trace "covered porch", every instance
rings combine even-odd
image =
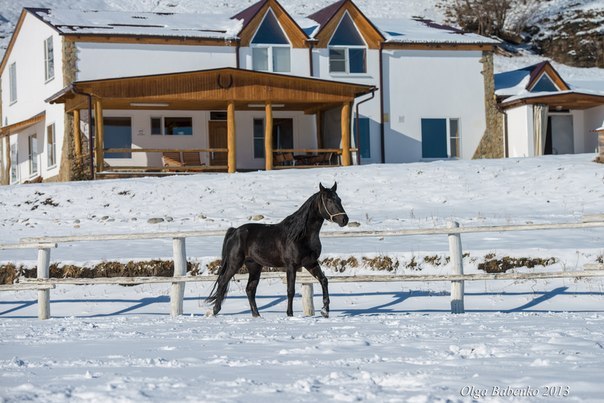
[[[239,161],[237,152],[238,136],[249,138],[257,160],[263,159],[263,169],[318,166],[328,164],[352,165],[351,153],[357,150],[351,146],[351,109],[355,98],[374,91],[376,87],[293,76],[230,68],[201,71],[75,82],[47,100],[51,103],[64,103],[66,112],[73,115],[74,158],[86,158],[93,176],[142,173],[151,174],[210,171],[225,171],[231,173],[238,170]],[[316,146],[295,148],[293,142],[276,141],[284,113],[293,113],[306,123],[304,127],[298,129],[300,138],[314,137],[308,143]],[[109,141],[106,134],[110,128],[114,138],[119,131],[119,117],[144,116],[146,128],[131,127],[130,137],[124,136],[121,142]],[[339,110],[341,133],[324,133],[321,116],[323,112]],[[323,148],[326,135],[338,135],[340,148]],[[188,122],[173,116],[176,110],[200,114]],[[195,130],[194,119],[198,130],[202,125],[204,140],[196,142],[192,132]],[[248,124],[251,115],[262,118],[254,120],[252,133]],[[134,164],[127,164],[141,154],[147,157]],[[308,119],[302,117],[313,117],[313,127],[309,126]],[[83,136],[82,129],[89,135]]]

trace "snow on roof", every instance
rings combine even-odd
[[[26,9],[64,34],[101,35],[129,35],[235,39],[245,23],[245,19],[242,14],[251,9],[253,6],[236,15],[156,12],[135,12],[92,10],[31,8]],[[440,43],[463,44],[498,44],[497,40],[470,33],[465,33],[457,29],[434,23],[430,20],[418,18],[411,19],[395,18],[377,18],[371,20],[382,33],[388,42],[395,43]],[[321,24],[309,17],[293,16],[294,20],[311,39],[319,30]]]
[[[380,18],[372,19],[372,21],[382,32],[388,43],[440,43],[463,44],[499,44],[498,40],[471,33],[466,33],[458,29],[435,23],[431,20],[415,17],[412,19],[400,19]]]
[[[159,36],[200,38],[214,38],[235,39],[242,26],[242,21],[223,14],[179,14],[163,12],[135,12],[62,9],[28,8],[27,10],[53,27],[63,34],[122,35]]]
[[[526,90],[526,88],[530,80],[531,73],[534,66],[528,66],[523,68],[515,70],[499,73],[494,75],[495,94],[499,96],[511,96],[519,94]]]

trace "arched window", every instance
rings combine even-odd
[[[366,62],[366,45],[347,11],[343,16],[329,43],[329,58],[330,72],[335,73],[345,73],[349,74],[366,73],[367,69]]]
[[[290,43],[273,12],[269,10],[262,21],[251,42],[252,52],[252,60],[253,70],[261,71],[284,72],[290,72],[291,68]]]

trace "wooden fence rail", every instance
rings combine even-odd
[[[192,231],[152,233],[111,234],[80,236],[66,236],[25,238],[18,244],[0,245],[0,249],[38,249],[37,279],[22,279],[20,284],[0,286],[0,291],[9,290],[38,289],[39,319],[46,319],[50,317],[50,290],[58,284],[122,284],[171,283],[171,316],[177,316],[183,314],[183,301],[185,282],[216,281],[216,275],[186,276],[186,238],[201,237],[224,236],[225,231]],[[461,234],[470,233],[599,228],[604,227],[604,215],[586,216],[583,222],[571,223],[533,224],[497,226],[462,227],[456,222],[450,222],[447,227],[413,229],[386,231],[347,231],[325,232],[320,235],[325,238],[379,237],[425,235],[447,235],[453,271],[451,275],[381,275],[359,276],[329,276],[329,282],[358,282],[447,281],[451,282],[451,313],[464,313],[464,281],[563,278],[582,278],[604,276],[604,267],[600,265],[593,265],[584,271],[523,273],[476,274],[463,274],[463,267]],[[121,277],[82,279],[49,279],[50,250],[61,243],[125,240],[166,239],[173,239],[174,277]],[[305,315],[314,315],[313,286],[315,279],[307,275],[298,275],[297,282],[302,283],[303,308]],[[277,272],[263,273],[263,278],[278,278],[285,282],[285,274]],[[247,280],[247,275],[236,275],[235,280]]]

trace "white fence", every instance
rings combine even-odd
[[[38,249],[37,279],[22,279],[20,283],[9,285],[0,285],[0,291],[38,289],[38,318],[45,319],[50,318],[50,290],[58,284],[122,284],[171,283],[171,316],[177,316],[183,314],[183,301],[185,282],[216,281],[216,275],[186,276],[186,238],[217,236],[224,236],[225,231],[191,231],[181,232],[122,234],[28,238],[17,244],[0,244],[0,249]],[[482,274],[463,274],[463,267],[461,233],[474,233],[597,228],[604,228],[604,215],[584,217],[583,222],[571,223],[536,224],[497,226],[459,227],[459,223],[451,222],[446,228],[412,229],[393,231],[357,231],[325,232],[320,235],[324,238],[381,237],[423,235],[447,235],[452,271],[451,275],[377,275],[355,276],[328,276],[330,282],[360,282],[447,281],[451,282],[451,313],[464,313],[464,281],[563,278],[580,278],[604,276],[604,268],[601,264],[587,268],[596,270],[554,272]],[[57,244],[90,241],[160,239],[173,238],[174,277],[118,277],[83,279],[61,278],[49,278],[50,256],[51,249],[56,248]],[[305,315],[314,315],[313,292],[313,283],[317,281],[309,275],[298,275],[296,281],[302,284],[303,308]],[[283,273],[263,273],[263,278],[279,278],[285,281]],[[236,275],[235,280],[246,279],[246,275]]]

